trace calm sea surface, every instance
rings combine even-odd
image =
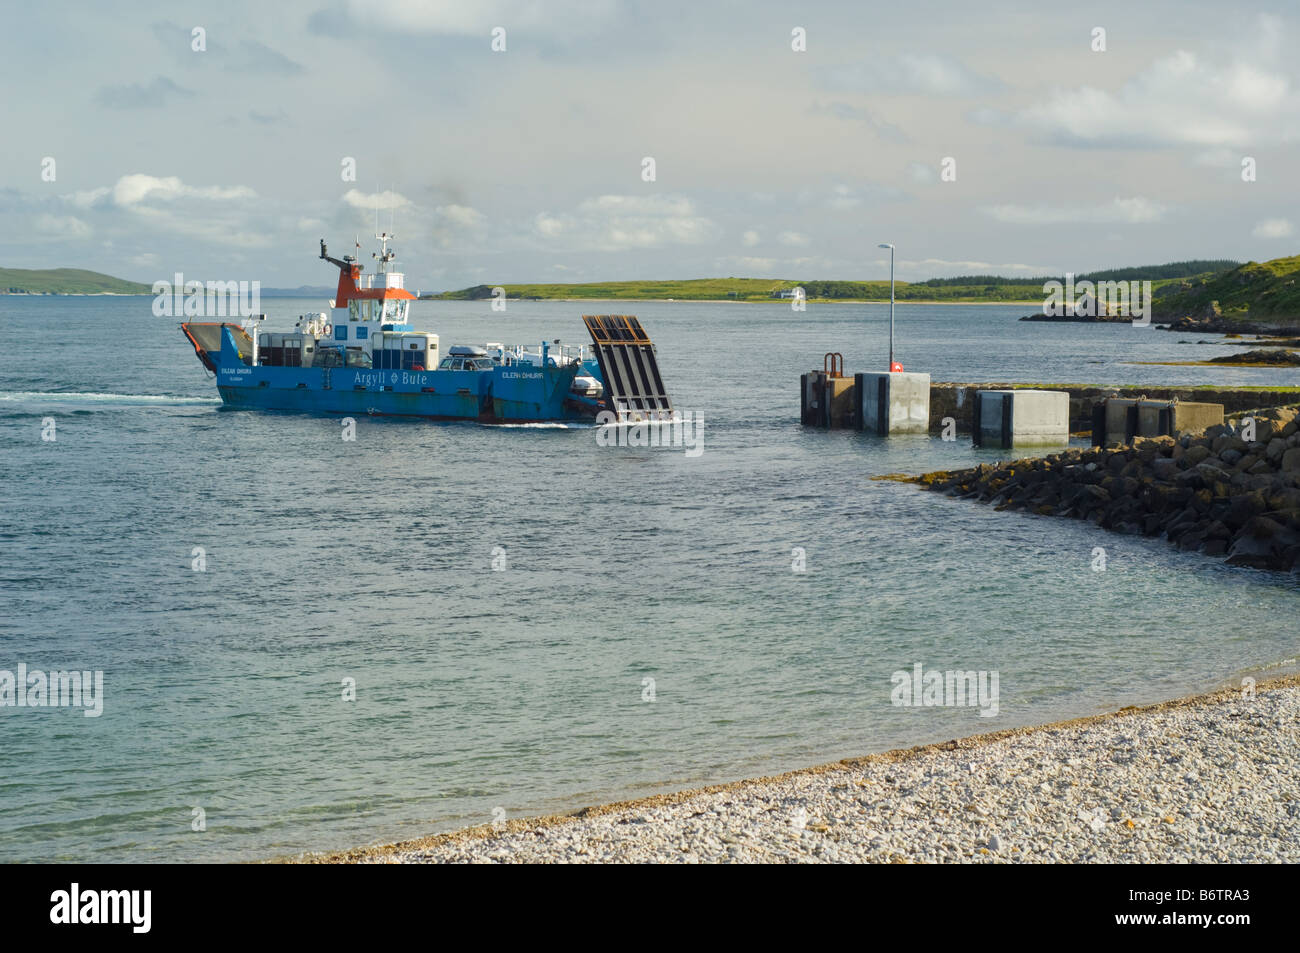
[[[959,442],[801,430],[797,376],[838,349],[850,371],[885,365],[888,305],[811,305],[800,315],[783,305],[510,303],[504,315],[478,303],[419,303],[414,321],[451,343],[583,341],[583,311],[636,312],[657,344],[663,374],[677,405],[706,419],[702,457],[671,450],[597,447],[593,430],[358,419],[355,442],[344,442],[338,418],[226,411],[174,320],[152,317],[149,298],[0,298],[0,668],[103,670],[103,716],[67,709],[0,708],[0,860],[228,860],[355,846],[512,817],[788,769],[854,755],[1169,698],[1274,669],[1300,653],[1295,577],[1239,569],[1150,540],[1109,534],[1082,522],[1004,513],[870,477],[954,467],[999,456]],[[1018,323],[1027,306],[899,306],[899,359],[938,380],[1124,383],[1298,383],[1294,371],[1131,366],[1126,361],[1191,359],[1218,352],[1185,335],[1122,326]],[[1000,673],[999,715],[981,718],[977,709],[893,707],[890,674],[917,664]],[[323,302],[264,299],[272,331]],[[1107,550],[1107,571],[1091,571],[1096,546]],[[792,571],[794,548],[806,551],[806,572]],[[504,548],[507,569],[492,571],[493,548]],[[44,417],[54,418],[56,440],[41,440]],[[204,549],[207,571],[193,571],[195,546]]]

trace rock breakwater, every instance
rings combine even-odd
[[[1102,528],[1127,534],[1164,537],[1180,548],[1225,557],[1230,564],[1300,572],[1300,407],[1272,409],[1211,428],[1203,434],[1140,440],[1134,445],[1069,450],[1044,457],[1006,461],[957,471],[926,474],[915,481],[929,489],[1007,509],[1087,520]]]

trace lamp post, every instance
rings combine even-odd
[[[894,289],[894,267],[895,245],[891,243],[880,243],[877,247],[890,250],[890,325],[889,352],[889,370],[892,374],[894,366],[894,302],[895,298]]]

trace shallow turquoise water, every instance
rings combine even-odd
[[[1275,667],[1300,653],[1295,578],[1246,570],[1072,521],[1003,513],[869,477],[950,467],[998,455],[935,439],[807,432],[798,427],[798,374],[840,349],[850,371],[884,364],[887,306],[813,305],[801,316],[782,305],[518,303],[495,315],[484,304],[420,303],[415,320],[451,342],[581,340],[584,310],[637,312],[658,345],[664,375],[679,407],[705,417],[705,453],[598,447],[592,431],[359,419],[356,442],[342,442],[338,419],[225,411],[174,321],[152,317],[148,299],[0,299],[0,324],[9,343],[0,370],[0,669],[103,669],[104,715],[90,719],[71,709],[0,709],[0,860],[169,860],[249,858],[391,840],[473,823],[685,787],[1185,694]],[[1294,371],[1125,366],[1124,361],[1190,359],[1209,352],[1180,335],[1120,326],[1021,324],[1024,307],[899,306],[899,359],[937,379],[1181,383],[1296,383]],[[893,707],[890,674],[915,664],[999,672],[1000,714],[988,719],[973,708]],[[273,326],[321,303],[264,299]],[[41,418],[55,417],[57,441],[40,440]],[[194,546],[206,550],[206,572],[191,571]],[[493,547],[505,549],[508,569],[492,572]],[[1106,572],[1091,571],[1096,546],[1106,548]],[[206,831],[190,830],[195,806],[206,811]],[[794,548],[806,551],[806,572],[792,572]],[[341,700],[350,677],[358,698]]]

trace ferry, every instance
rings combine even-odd
[[[659,371],[655,349],[636,317],[628,315],[583,315],[592,344],[573,346],[545,340],[536,345],[468,344],[441,349],[439,334],[416,330],[410,323],[410,305],[417,297],[404,288],[404,275],[393,266],[396,253],[388,247],[392,234],[377,234],[376,271],[368,276],[354,255],[332,258],[323,239],[318,257],[339,269],[337,291],[328,311],[301,316],[292,332],[262,332],[258,319],[250,321],[252,334],[238,323],[186,322],[180,326],[200,361],[214,376],[223,405],[233,408],[332,414],[396,415],[489,423],[670,421],[676,419]]]

